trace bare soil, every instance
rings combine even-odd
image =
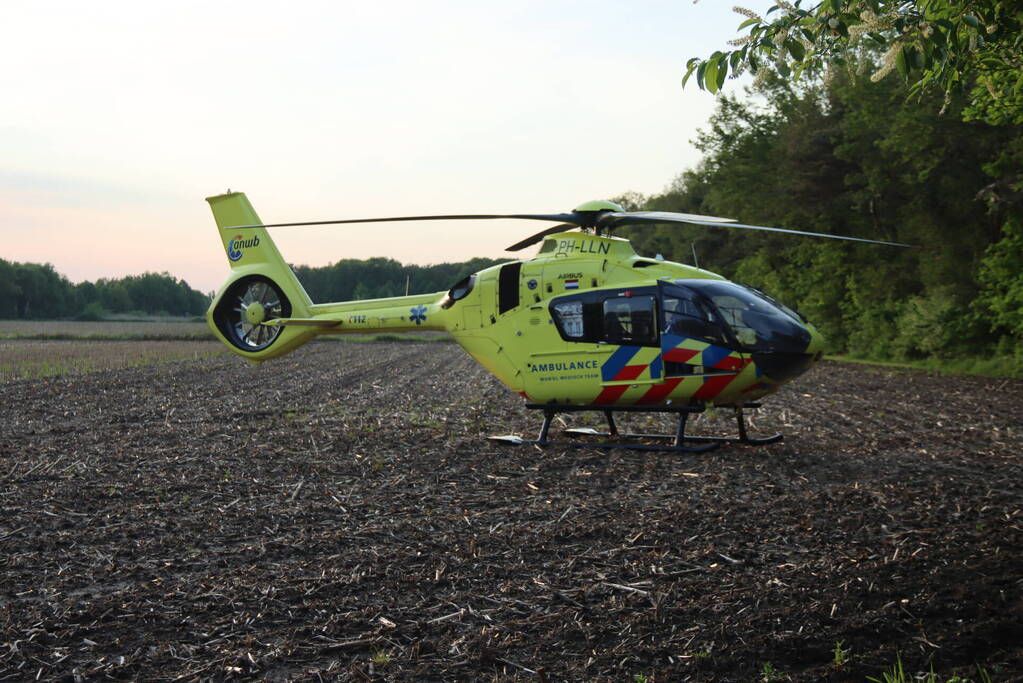
[[[319,343],[259,367],[225,357],[0,384],[0,680],[182,679],[351,680],[469,680],[750,681],[763,679],[766,664],[784,681],[864,681],[902,660],[907,670],[975,676],[978,664],[997,680],[1023,680],[1023,381],[960,378],[826,362],[767,401],[755,417],[756,432],[785,431],[785,442],[764,447],[728,446],[700,455],[501,446],[484,440],[491,433],[535,434],[539,418],[451,343]],[[672,429],[663,417],[636,417],[632,427]],[[730,420],[697,422],[702,432],[728,431]],[[849,661],[835,664],[839,641]]]

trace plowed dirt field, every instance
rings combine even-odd
[[[754,418],[757,433],[784,431],[785,442],[764,447],[727,446],[699,455],[502,446],[484,440],[491,433],[535,434],[539,418],[451,343],[321,343],[257,367],[225,357],[0,384],[0,680],[186,679],[347,680],[559,680],[658,681],[865,680],[902,661],[908,670],[975,676],[978,663],[998,682],[1023,676],[1023,382],[948,377],[826,362],[767,401]],[[672,430],[666,418],[623,418],[625,426]],[[697,420],[693,432],[727,432],[731,422]]]

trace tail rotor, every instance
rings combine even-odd
[[[291,313],[291,303],[281,289],[269,278],[258,275],[241,278],[233,283],[221,298],[213,314],[213,321],[223,336],[233,345],[241,350],[253,352],[265,349],[275,342],[284,327],[264,324],[270,320],[289,317]]]

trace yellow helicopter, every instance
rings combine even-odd
[[[727,441],[756,444],[778,442],[780,434],[755,439],[747,433],[743,411],[804,372],[820,359],[823,343],[820,333],[800,314],[763,293],[697,267],[637,255],[628,240],[609,235],[614,228],[628,225],[674,223],[789,233],[903,247],[910,245],[737,223],[734,219],[668,212],[628,212],[610,201],[587,202],[568,213],[443,215],[263,224],[242,192],[208,197],[232,271],[209,307],[207,321],[217,338],[238,355],[257,363],[286,353],[322,334],[439,330],[447,332],[465,351],[545,417],[537,440],[509,436],[490,437],[506,443],[548,445],[551,422],[559,412],[603,411],[609,430],[576,429],[565,432],[619,438],[585,446],[690,452],[707,450]],[[438,220],[500,219],[546,220],[557,224],[507,248],[514,252],[539,243],[535,257],[494,266],[465,277],[445,292],[333,303],[313,303],[271,239],[267,227]],[[737,421],[738,437],[687,436],[686,418],[710,405],[732,407]],[[614,412],[674,412],[679,420],[675,434],[620,434],[613,416]]]

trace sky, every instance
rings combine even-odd
[[[216,290],[228,274],[228,263],[204,197],[228,191],[245,191],[263,222],[276,222],[449,213],[552,213],[631,191],[656,194],[701,157],[690,143],[714,109],[714,96],[680,82],[686,59],[724,49],[742,20],[724,0],[514,1],[510,2],[448,1],[223,2],[218,0],[8,3],[0,34],[0,259],[51,264],[74,282],[149,272],[168,272],[202,291]],[[506,221],[279,228],[271,233],[288,262],[321,266],[345,258],[390,257],[405,263],[430,264],[479,256],[521,258],[502,249],[538,229],[531,223]],[[770,0],[742,3],[760,12]]]

